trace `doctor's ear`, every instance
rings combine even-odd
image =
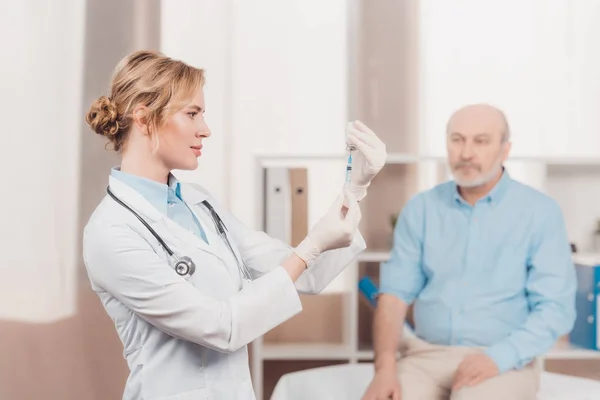
[[[150,134],[150,128],[148,115],[149,111],[148,107],[143,105],[139,105],[135,107],[132,113],[133,122],[138,129],[145,134],[148,135]]]

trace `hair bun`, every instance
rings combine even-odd
[[[89,126],[98,134],[108,137],[116,135],[119,131],[118,112],[116,104],[112,100],[105,96],[101,96],[91,105],[89,110],[86,115],[85,119]]]

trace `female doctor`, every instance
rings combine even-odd
[[[151,51],[139,51],[123,59],[116,68],[109,96],[97,99],[86,114],[86,121],[95,132],[106,137],[121,156],[121,166],[111,170],[107,193],[86,224],[83,241],[84,260],[91,284],[113,321],[123,345],[130,372],[123,399],[254,399],[246,345],[303,310],[298,293],[318,293],[367,246],[357,229],[361,212],[356,201],[364,197],[371,180],[383,166],[386,155],[385,145],[364,125],[356,123],[347,130],[347,141],[357,145],[354,177],[350,189],[343,192],[297,247],[293,248],[260,232],[251,230],[224,209],[200,186],[179,182],[171,173],[172,169],[194,170],[202,150],[203,140],[212,135],[204,120],[203,71]]]

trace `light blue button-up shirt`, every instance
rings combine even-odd
[[[138,192],[158,210],[184,228],[190,231],[208,243],[208,240],[200,222],[194,215],[183,200],[181,194],[180,183],[172,176],[168,185],[124,172],[114,167],[111,171],[111,175],[134,189]]]
[[[393,294],[409,304],[414,303],[415,335],[433,344],[486,347],[486,352],[497,364],[501,372],[522,367],[552,347],[558,337],[569,332],[574,324],[576,280],[570,247],[561,210],[554,200],[532,188],[512,180],[505,170],[501,179],[491,192],[472,206],[462,199],[454,182],[448,182],[413,197],[402,211],[394,231],[394,243],[390,259],[381,266],[381,293]]]

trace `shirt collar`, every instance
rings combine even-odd
[[[508,172],[503,166],[502,169],[503,171],[500,179],[487,195],[480,199],[478,202],[496,203],[500,201],[504,195],[509,185],[512,180]],[[454,201],[459,202],[464,204],[468,204],[462,197],[459,192],[459,188],[455,181],[453,181],[453,188],[452,192]]]
[[[166,215],[168,205],[182,199],[180,182],[170,173],[169,178],[168,185],[121,171],[119,167],[115,167],[111,169],[111,175],[138,192],[151,204],[159,211]]]

